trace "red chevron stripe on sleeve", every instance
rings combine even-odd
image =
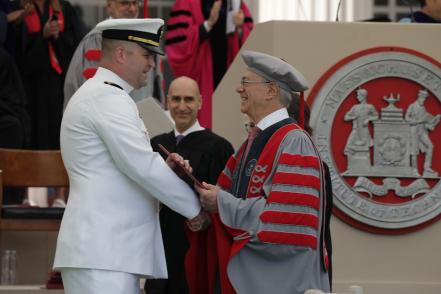
[[[235,167],[237,162],[237,159],[232,155],[227,162],[225,167],[224,169],[219,176],[217,180],[217,182],[221,187],[225,189],[229,189],[232,185],[232,181],[231,177],[227,174],[231,175],[234,170]]]
[[[88,68],[83,71],[83,76],[87,79],[92,78],[95,74],[97,70],[97,68]]]
[[[304,206],[308,206],[313,208],[319,211],[320,205],[320,199],[316,196],[304,193],[287,192],[281,191],[271,191],[267,200],[268,203],[276,203],[296,205]]]
[[[300,246],[309,247],[317,250],[317,238],[314,236],[303,234],[294,233],[278,232],[266,231],[262,231],[257,234],[259,239],[263,242],[279,244],[286,244]]]
[[[319,177],[308,175],[294,173],[280,172],[276,172],[273,178],[273,184],[277,184],[294,185],[310,187],[320,191],[320,181]]]
[[[283,224],[299,226],[306,226],[311,227],[318,230],[318,217],[314,215],[304,213],[294,212],[266,211],[261,214],[260,218],[262,222],[267,223]]]
[[[303,156],[298,154],[294,154],[282,153],[280,156],[279,160],[279,164],[284,164],[294,166],[298,166],[308,168],[313,168],[318,170],[320,169],[320,165],[319,160],[316,156]]]
[[[99,61],[101,58],[101,54],[102,56],[101,50],[97,49],[90,49],[86,51],[84,55],[86,58],[87,59],[91,61]]]

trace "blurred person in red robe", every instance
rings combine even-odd
[[[187,76],[197,81],[204,100],[198,118],[203,127],[211,128],[212,100],[212,94],[253,28],[253,21],[247,5],[241,0],[177,0],[173,6],[167,25],[165,48],[174,77]]]

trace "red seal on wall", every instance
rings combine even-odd
[[[342,220],[360,229],[378,233],[398,234],[417,230],[434,222],[441,218],[441,64],[434,59],[422,53],[410,49],[394,47],[380,47],[361,51],[341,60],[324,74],[312,89],[308,101],[312,106],[311,122],[314,128],[314,137],[323,158],[329,165],[332,177],[335,209],[334,213]]]

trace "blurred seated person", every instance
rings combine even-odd
[[[100,31],[95,28],[93,28],[81,41],[76,49],[68,68],[64,85],[64,102],[63,109],[65,109],[71,97],[85,81],[94,76],[101,58],[101,44],[102,36]],[[147,97],[154,97],[162,102],[163,96],[160,85],[161,77],[159,67],[149,71],[147,78],[147,85],[139,89],[135,89],[129,94],[136,102]],[[139,14],[139,0],[107,0],[106,10],[109,17],[113,19],[128,18],[137,18]],[[160,57],[156,57],[156,64],[159,58]]]
[[[30,132],[30,124],[29,117],[26,110],[26,95],[16,66],[11,56],[0,46],[0,132],[0,148],[7,148],[20,149],[26,147],[29,140]]]
[[[63,101],[63,87],[66,71],[75,49],[83,36],[83,24],[69,1],[61,0],[33,0],[28,2],[32,4],[33,10],[24,17],[25,31],[23,44],[19,61],[19,67],[28,100],[28,112],[31,119],[32,129],[30,143],[30,148],[37,150],[58,150],[60,146],[60,131]],[[60,199],[56,202],[65,202],[63,189],[55,189],[56,197]]]
[[[10,55],[14,57],[14,59],[19,58],[19,52],[18,48],[20,48],[23,35],[24,31],[23,22],[24,17],[30,14],[33,10],[33,6],[30,0],[0,0],[0,25],[2,32],[6,36],[0,36],[3,41],[4,49],[9,52]]]
[[[420,4],[420,10],[414,12],[410,15],[401,19],[399,22],[408,23],[441,23],[441,1],[437,0],[417,0]]]
[[[22,149],[26,147],[29,142],[30,134],[30,121],[26,109],[26,97],[23,85],[19,75],[18,70],[13,60],[13,58],[3,47],[7,33],[6,16],[3,23],[0,23],[0,113],[0,148]],[[4,192],[9,196],[4,198],[4,204],[17,204],[22,202],[24,189],[15,189],[9,188]]]

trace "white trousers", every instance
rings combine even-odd
[[[63,281],[65,294],[140,294],[140,278],[138,275],[122,272],[104,270],[77,268],[61,268],[61,273]]]

